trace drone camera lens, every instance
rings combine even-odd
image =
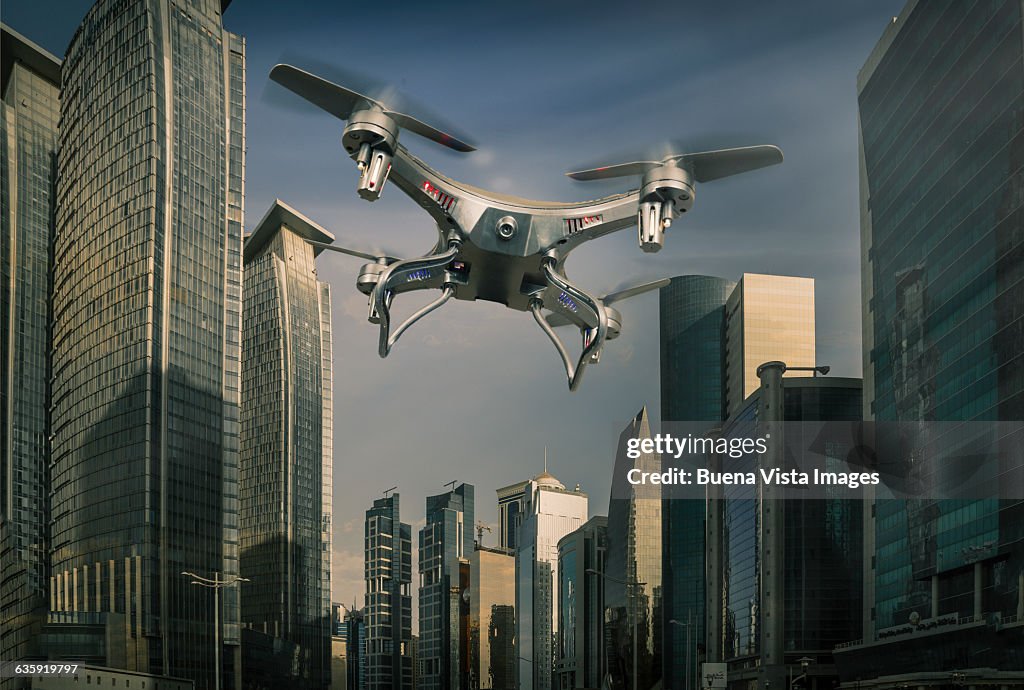
[[[495,228],[498,235],[502,240],[509,240],[515,235],[517,228],[517,222],[512,216],[505,216],[498,220]]]

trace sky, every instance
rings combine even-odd
[[[635,159],[669,141],[692,150],[770,143],[782,147],[786,160],[779,166],[697,187],[694,209],[671,227],[661,253],[642,254],[632,228],[582,246],[566,262],[569,277],[600,295],[632,279],[703,273],[737,280],[743,272],[806,276],[816,280],[816,338],[819,364],[829,364],[834,376],[861,376],[856,75],[902,0],[618,3],[580,0],[502,3],[383,3],[376,7],[318,0],[300,3],[235,0],[225,14],[225,27],[247,38],[246,228],[251,230],[277,197],[327,228],[345,245],[419,256],[431,247],[436,234],[429,217],[393,185],[372,205],[356,196],[356,169],[339,145],[344,124],[268,82],[270,67],[283,61],[355,82],[391,85],[420,118],[453,125],[479,146],[473,154],[458,154],[409,135],[401,140],[412,152],[453,179],[528,198],[575,201],[629,189],[631,180],[576,184],[562,174],[569,169]],[[333,598],[362,605],[363,513],[383,490],[398,485],[405,522],[422,527],[425,496],[442,493],[450,480],[475,484],[477,519],[495,528],[483,544],[497,544],[495,489],[539,474],[547,447],[550,471],[569,487],[579,483],[590,498],[590,515],[606,514],[617,436],[644,404],[656,420],[660,413],[657,295],[653,292],[623,303],[623,335],[606,346],[600,364],[590,367],[578,392],[569,393],[559,358],[530,315],[490,303],[453,302],[409,330],[384,361],[377,356],[377,327],[366,322],[366,298],[353,287],[361,260],[330,253],[318,258],[319,277],[332,283],[335,369]],[[5,23],[60,57],[90,2],[5,0],[0,15]],[[421,305],[416,296],[397,298],[398,317]]]

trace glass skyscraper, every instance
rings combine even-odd
[[[238,574],[238,500],[241,280],[245,103],[245,49],[243,40],[223,29],[219,0],[99,0],[87,13],[69,45],[62,72],[53,286],[52,439],[52,609],[70,615],[105,617],[112,632],[111,663],[129,669],[193,679],[198,689],[212,686],[218,657],[223,688],[239,686],[239,616],[237,587],[221,591],[220,649],[214,654],[213,591],[192,585],[182,571],[229,578]]]
[[[241,620],[247,627],[243,641],[243,656],[247,661],[246,682],[320,688],[328,684],[330,657],[330,563],[332,471],[332,359],[329,285],[317,279],[314,258],[321,251],[305,240],[331,244],[334,236],[278,199],[244,243],[240,496],[241,574],[251,579],[242,600]],[[279,664],[265,658],[256,634],[287,643]],[[248,666],[258,655],[263,676],[257,681]]]
[[[0,49],[0,237],[0,440],[0,660],[17,660],[38,652],[32,643],[48,607],[49,437],[51,247],[53,240],[54,193],[59,105],[60,61],[6,26],[1,27]]]
[[[605,572],[605,556],[607,549],[607,518],[597,515],[558,542],[558,564],[559,596],[557,611],[558,621],[558,636],[555,653],[556,663],[554,688],[602,688],[606,670],[604,650],[604,594],[605,582],[599,573]]]
[[[501,548],[514,552],[518,549],[519,539],[519,531],[524,515],[523,511],[526,501],[526,491],[528,482],[519,482],[508,486],[497,489],[497,494],[499,514],[499,544]]]
[[[364,567],[366,590],[366,643],[367,687],[371,690],[411,690],[413,677],[411,601],[412,559],[411,526],[400,521],[400,495],[395,493],[375,500],[372,507],[366,511],[364,535],[365,550]]]
[[[811,681],[801,687],[830,687],[838,680],[830,651],[833,647],[861,631],[863,528],[863,500],[848,497],[850,492],[838,486],[831,497],[820,499],[781,499],[770,496],[764,485],[735,484],[718,487],[709,508],[709,522],[717,528],[708,531],[709,585],[718,588],[709,599],[721,604],[709,607],[708,660],[729,663],[729,688],[787,687],[787,675],[800,672],[800,658],[812,660]],[[786,377],[783,390],[783,421],[857,421],[861,415],[862,396],[860,379]],[[729,420],[722,431],[724,438],[754,438],[764,433],[763,390],[759,388]],[[727,458],[729,472],[756,472],[766,460],[753,454],[740,458]],[[851,447],[848,438],[825,439],[830,460],[845,460]],[[768,516],[769,502],[782,528],[772,530],[773,518]],[[799,434],[799,424],[787,427]]]
[[[418,653],[421,673],[417,687],[426,690],[467,690],[469,673],[468,632],[463,630],[463,618],[468,622],[469,601],[461,596],[468,588],[468,565],[473,546],[474,504],[474,486],[461,483],[448,492],[426,498],[425,526],[419,531],[419,642]]]
[[[470,557],[470,601],[469,624],[470,646],[470,688],[497,690],[513,690],[516,657],[514,647],[515,557],[505,549],[490,549],[477,545]]]
[[[725,314],[727,301],[737,283],[717,277],[689,275],[673,277],[670,284],[659,290],[661,367],[661,409],[665,422],[708,422],[707,427],[718,427],[726,415],[725,370]],[[691,621],[690,637],[703,641],[705,628],[705,502],[673,497],[673,486],[665,486],[662,507],[663,544],[663,678],[666,689],[684,688],[686,678],[693,678],[697,658],[686,654],[686,631],[668,621]]]
[[[662,664],[662,494],[660,485],[648,484],[631,485],[626,478],[632,468],[651,473],[661,471],[661,457],[653,453],[642,453],[635,460],[627,458],[626,447],[628,439],[652,438],[646,406],[627,425],[620,435],[608,511],[604,606],[606,611],[607,664],[614,689],[649,688],[661,682]]]
[[[889,24],[858,76],[865,399],[865,418],[885,422],[1018,421],[1024,419],[1024,279],[1024,46],[1021,2],[911,1]],[[869,561],[865,575],[868,612],[864,637],[842,653],[851,677],[875,678],[915,673],[977,669],[1024,670],[1024,626],[1007,625],[1006,620],[1024,619],[1024,500],[888,501],[880,488],[867,529]]]

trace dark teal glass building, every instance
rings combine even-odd
[[[663,420],[667,422],[710,422],[709,426],[719,426],[726,414],[725,377],[725,321],[727,300],[736,286],[735,282],[711,276],[690,275],[673,277],[669,285],[660,290],[661,406]],[[695,677],[697,654],[687,655],[687,630],[681,625],[689,620],[691,648],[702,648],[705,631],[705,502],[695,500],[673,500],[672,487],[666,485],[662,511],[663,543],[663,680],[666,689],[684,688],[686,679]]]
[[[366,666],[367,686],[368,690],[411,690],[413,682],[411,599],[412,563],[411,550],[411,526],[400,521],[400,496],[396,493],[375,500],[371,508],[366,511],[364,527],[364,576],[366,588]]]
[[[890,23],[857,78],[861,155],[861,216],[866,418],[884,422],[1024,420],[1024,114],[1024,29],[1020,2],[910,1]],[[886,678],[897,674],[964,671],[974,683],[975,669],[1024,670],[1024,629],[1003,622],[1024,615],[1024,500],[886,501],[884,489],[878,495],[869,521],[865,636],[844,653],[850,678]]]

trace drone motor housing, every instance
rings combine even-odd
[[[607,334],[606,339],[611,340],[617,338],[621,332],[622,316],[618,310],[604,304],[603,308],[605,312],[607,320]]]
[[[392,159],[395,153],[399,128],[393,119],[377,108],[368,107],[352,113],[343,134],[342,143],[346,151],[356,162],[360,172],[357,190],[360,197],[373,202],[379,198],[391,169]]]
[[[641,249],[647,253],[654,253],[660,250],[664,243],[664,234],[674,218],[692,208],[695,194],[692,177],[688,170],[671,163],[667,163],[648,170],[644,175],[639,193],[638,226],[638,238]]]

